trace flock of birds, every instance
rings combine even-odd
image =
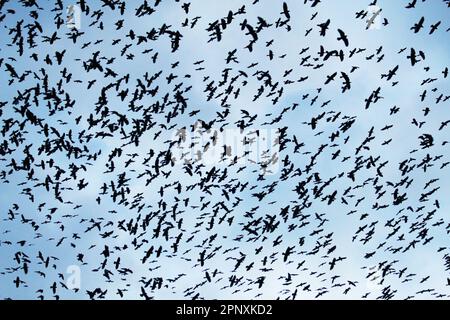
[[[327,298],[410,299],[450,297],[450,218],[448,214],[449,142],[450,123],[448,83],[448,52],[442,64],[431,59],[432,47],[420,47],[415,43],[378,43],[372,26],[380,19],[380,32],[388,32],[394,24],[409,36],[419,38],[449,37],[449,21],[435,21],[426,9],[430,5],[449,15],[450,0],[395,2],[401,13],[420,16],[411,26],[393,19],[380,2],[357,3],[348,28],[335,22],[347,11],[329,12],[330,1],[222,1],[205,12],[206,1],[121,0],[76,1],[81,28],[67,28],[65,1],[0,1],[0,84],[0,298],[37,299],[81,298],[99,299],[220,298],[277,298],[282,299]],[[246,158],[255,150],[238,154],[233,146],[219,143],[219,136],[233,128],[246,148],[258,143],[265,129],[277,135],[251,161]],[[222,152],[218,163],[205,163],[206,153],[214,147]],[[381,6],[372,16],[366,6]],[[69,266],[76,266],[80,272],[67,273]],[[299,42],[285,40],[294,33]]]

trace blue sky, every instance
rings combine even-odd
[[[13,97],[40,82],[32,75],[42,76],[40,69],[45,68],[50,87],[56,87],[65,66],[73,79],[62,85],[61,98],[67,93],[76,101],[73,107],[51,114],[42,95],[28,108],[48,125],[67,135],[94,134],[104,128],[89,128],[89,115],[99,118],[94,109],[102,88],[115,80],[96,70],[86,71],[82,64],[100,50],[103,63],[114,57],[114,63],[108,65],[120,77],[130,74],[130,82],[121,85],[119,91],[129,89],[128,97],[122,102],[114,89],[108,92],[108,109],[127,116],[131,122],[122,129],[128,134],[133,131],[133,120],[140,121],[145,115],[142,110],[164,100],[166,93],[174,100],[174,88],[179,84],[188,103],[188,111],[167,122],[168,108],[151,116],[156,125],[144,133],[138,146],[129,143],[116,131],[113,137],[85,139],[75,144],[89,149],[89,154],[100,153],[95,160],[67,158],[65,151],[38,155],[38,149],[45,138],[40,129],[28,123],[22,130],[17,122],[2,140],[18,129],[24,140],[14,152],[1,158],[0,171],[9,171],[11,159],[19,163],[24,157],[24,146],[31,145],[36,165],[51,158],[69,177],[71,165],[86,165],[78,173],[77,180],[69,179],[60,184],[64,203],[54,200],[53,191],[26,180],[27,172],[11,172],[0,183],[0,298],[35,299],[41,294],[48,299],[54,298],[50,286],[57,281],[59,298],[87,299],[86,290],[107,289],[106,298],[118,298],[117,289],[125,289],[124,298],[139,299],[143,279],[162,277],[164,286],[146,293],[157,299],[176,299],[198,297],[208,299],[253,298],[290,299],[297,288],[297,299],[314,298],[326,288],[323,298],[379,298],[387,290],[396,290],[394,298],[436,298],[435,294],[449,295],[444,259],[448,254],[449,167],[440,168],[448,159],[447,151],[448,127],[438,131],[442,121],[449,120],[448,101],[435,103],[440,94],[448,95],[448,78],[444,79],[441,73],[449,64],[449,10],[444,1],[418,1],[415,9],[405,9],[406,1],[377,1],[389,25],[373,30],[365,30],[365,21],[355,19],[355,13],[367,9],[369,1],[323,1],[314,9],[300,1],[287,1],[291,16],[290,29],[273,27],[262,30],[252,52],[244,48],[251,38],[238,25],[245,19],[254,26],[260,17],[274,24],[282,15],[282,2],[202,1],[192,1],[187,16],[177,1],[162,1],[154,14],[138,18],[133,14],[142,1],[128,2],[124,17],[97,2],[90,4],[91,12],[102,8],[104,29],[100,30],[91,16],[81,15],[81,36],[75,44],[68,37],[69,30],[64,26],[57,30],[54,21],[53,1],[39,1],[39,22],[44,32],[36,37],[37,48],[26,48],[20,57],[9,30],[23,19],[23,27],[34,22],[29,9],[16,2],[7,2],[0,12],[13,9],[0,24],[2,71],[0,101],[6,102],[0,117],[3,125],[8,118],[22,120],[14,110]],[[160,176],[146,186],[146,177],[138,176],[152,167],[142,164],[151,148],[157,153],[164,150],[178,128],[189,128],[199,119],[210,121],[227,108],[230,116],[199,137],[204,142],[221,126],[234,131],[244,111],[258,116],[249,128],[271,132],[287,126],[287,137],[306,144],[296,154],[292,143],[279,152],[274,144],[270,149],[280,160],[274,167],[274,173],[258,180],[259,165],[247,161],[242,171],[228,163],[210,163],[204,159],[203,175],[214,167],[221,174],[227,169],[226,181],[212,183],[210,195],[197,186],[188,190],[185,186],[198,183],[203,176],[187,174],[180,162],[162,171],[171,172],[167,179]],[[317,171],[323,182],[344,173],[324,189],[322,197],[337,190],[337,201],[329,205],[312,195],[313,182],[308,185],[309,206],[301,211],[309,225],[289,231],[289,224],[301,224],[292,215],[293,208],[302,202],[294,191],[296,186]],[[377,200],[373,185],[376,169],[363,167],[353,181],[346,176],[355,166],[355,150],[364,140],[373,126],[375,137],[360,154],[364,159],[381,157],[377,164],[388,161],[378,182],[386,193]],[[137,195],[145,206],[142,211],[113,202],[109,195],[102,195],[100,205],[95,201],[103,184],[117,183],[117,175],[124,172],[129,180],[129,202]],[[139,45],[126,36],[132,28],[138,37],[164,25],[183,34],[179,49],[173,53],[168,35]],[[161,71],[151,87],[160,86],[156,96],[144,96],[138,103],[144,108],[134,112],[128,108],[131,96],[146,72],[151,76]],[[275,106],[266,91],[258,100],[253,99],[261,84],[254,72],[269,71],[273,82],[283,86],[283,92]],[[267,215],[274,215],[281,225],[272,233],[260,234],[255,239],[241,228],[253,219],[266,219]],[[426,228],[433,240],[425,245],[421,242],[411,251],[393,253],[392,249],[405,247],[418,236],[411,228],[435,208],[435,214],[419,231]],[[238,10],[245,3],[246,15],[237,15],[225,30],[221,42],[211,41],[207,28],[212,22]],[[416,167],[406,176],[413,181],[409,187],[399,186],[399,192],[408,194],[408,200],[399,206],[392,205],[394,185],[403,179],[398,164],[405,160]],[[183,217],[182,231],[174,228],[169,231],[170,240],[152,238],[152,232],[161,216],[166,227]],[[80,291],[67,290],[63,287],[70,275],[65,271],[72,265],[80,267]],[[156,216],[145,230],[140,225],[135,235],[118,228],[121,221],[141,224],[146,214]],[[238,198],[242,199],[229,215],[234,217],[232,224],[216,222],[226,211],[213,206],[223,200],[229,208]],[[327,50],[343,50],[346,58],[341,63],[335,56],[326,61],[315,60],[321,45]],[[224,108],[219,94],[227,89],[230,79],[239,75],[233,90],[241,87],[239,98],[229,97]],[[423,188],[431,179],[438,179],[439,190],[426,202],[419,201]],[[9,83],[5,63],[13,64],[18,74],[31,70],[25,81]],[[285,156],[303,174],[280,180]],[[220,83],[224,68],[230,68],[226,85],[220,86],[210,101],[206,89],[209,82]],[[383,263],[392,267],[380,278],[367,277],[369,268]],[[341,133],[334,147],[329,139],[351,116],[356,120],[348,131]],[[426,58],[412,67],[407,57],[412,47],[425,53]],[[250,186],[225,200],[221,192],[246,181]],[[116,148],[122,149],[122,157],[114,159],[115,171],[107,174],[108,155]],[[366,110],[364,100],[379,87],[383,98]],[[418,165],[426,155],[441,157],[425,173]],[[435,142],[432,148],[420,149],[419,135],[433,134]],[[141,259],[151,246],[164,248],[161,257],[151,256],[144,265]],[[311,173],[304,172],[312,156],[323,143],[329,146],[317,157]],[[35,178],[42,181],[56,173],[56,169],[35,169]],[[341,71],[351,76],[351,90],[341,94]],[[178,219],[169,218],[176,198],[189,200],[188,207],[179,202]],[[273,183],[277,184],[275,190],[259,202],[252,194],[266,190]],[[56,257],[47,268],[37,262],[39,250],[46,256]],[[393,228],[385,225],[392,218],[401,229],[393,238],[385,239]],[[201,267],[195,262],[203,250],[214,255]],[[120,275],[113,265],[119,256],[121,267],[133,270],[133,274]],[[337,28],[344,30],[351,42],[348,48],[338,39]],[[380,77],[398,64],[398,74],[389,82]],[[326,36],[321,38],[317,24],[332,20]],[[424,15],[424,29],[415,35],[410,29]],[[370,223],[375,223],[372,239],[365,244],[360,241],[369,230]],[[284,263],[281,253],[293,245],[295,253]],[[183,21],[200,16],[195,28],[183,27]],[[317,69],[301,65],[301,60],[309,55],[309,63],[325,65]],[[59,38],[52,46],[42,40],[56,31]],[[132,61],[121,54],[122,47],[133,42],[127,53],[135,54]],[[238,63],[226,63],[227,53],[235,49]],[[234,275],[242,278],[241,285],[230,287],[228,278]],[[176,253],[169,247],[181,232],[182,240]],[[266,125],[287,107],[292,107],[277,123]],[[101,270],[105,244],[113,251]],[[53,54],[66,50],[62,65],[57,65]],[[326,113],[313,131],[308,123],[322,113]],[[155,139],[161,124],[175,127]],[[279,212],[288,205],[291,218],[284,222]],[[38,231],[21,221],[21,215],[39,225]],[[443,21],[435,34],[428,35],[429,25]],[[243,253],[246,257],[241,267],[234,272],[235,261]],[[169,214],[159,207],[161,187]],[[90,182],[85,189],[78,191],[76,186],[80,179]],[[330,270],[329,262],[338,257],[347,257]],[[33,188],[34,203],[23,192],[24,188]],[[338,73],[334,82],[324,86],[327,75]],[[18,275],[26,283],[17,289],[13,282]],[[255,282],[263,273],[266,279],[260,290]],[[352,48],[365,48],[364,52],[348,57]],[[217,270],[214,280],[194,288]],[[353,234],[364,225],[368,227],[352,242]],[[390,205],[386,209],[374,210],[374,203]],[[346,205],[339,200],[350,186]],[[169,84],[166,79],[172,72],[179,77]],[[124,27],[116,31],[115,22],[124,19]],[[113,273],[109,282],[103,275],[105,268]],[[272,242],[281,235],[283,242],[274,248]],[[102,228],[84,231],[98,221]],[[393,105],[401,108],[397,114],[389,115]],[[29,57],[34,51],[40,56],[37,63]],[[175,188],[180,181],[184,191],[178,195]],[[47,53],[54,62],[51,66],[44,62]],[[429,95],[424,102],[419,97],[425,89]],[[22,253],[20,264],[14,260],[17,251]],[[426,78],[437,78],[434,82],[420,85]],[[84,256],[85,266],[76,259],[81,252]],[[102,238],[100,234],[113,231],[111,238]],[[138,154],[127,167],[128,155]],[[46,216],[51,208],[57,208],[49,220]],[[315,213],[327,219],[322,226]],[[330,158],[338,149],[340,154],[336,161]],[[432,111],[426,117],[422,111],[426,106]],[[9,210],[17,214],[13,220],[8,219]],[[22,269],[24,262],[30,267],[27,275]],[[283,280],[288,274],[292,275],[292,284]],[[96,79],[95,83],[88,91],[87,82]],[[117,117],[109,114],[110,123],[117,122]],[[331,245],[323,245],[331,232]],[[253,218],[245,213],[256,207]],[[213,230],[207,228],[212,218],[215,222]],[[155,64],[151,58],[156,51],[159,55]],[[266,267],[261,262],[265,255],[269,258]],[[196,116],[187,115],[192,110],[200,110]],[[435,291],[421,294],[416,293],[430,288]],[[437,198],[441,204],[438,210],[433,203]],[[319,253],[310,255],[318,243]],[[263,251],[255,256],[255,249],[261,246]],[[419,128],[411,122],[426,122]],[[62,237],[67,237],[60,246],[55,246]],[[334,244],[337,248],[330,254],[326,253]],[[254,267],[248,271],[244,267],[253,262]],[[366,260],[365,255],[374,251],[374,255]],[[323,233],[310,235],[322,227]],[[270,49],[276,58],[268,59]],[[209,243],[209,237],[215,234],[217,238]],[[64,7],[74,3],[63,0]],[[307,81],[295,82],[306,75]],[[170,280],[184,273],[176,282]],[[24,247],[16,242],[26,240]],[[390,145],[381,144],[391,138]],[[398,275],[406,267],[405,276]],[[350,74],[353,65],[359,68]],[[298,245],[303,236],[305,245]],[[73,239],[74,232],[82,238]],[[45,279],[37,271],[45,272]]]

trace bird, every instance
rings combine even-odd
[[[347,48],[349,45],[349,41],[347,35],[340,29],[338,29],[339,37],[338,36],[337,40],[342,40]]]
[[[414,33],[418,33],[423,27],[424,21],[425,21],[425,17],[422,16],[418,22],[413,25],[413,26],[409,29],[414,31]]]

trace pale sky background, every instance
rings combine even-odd
[[[100,1],[90,2],[91,12],[102,9],[104,30],[89,25],[95,20],[89,16],[81,15],[81,35],[75,44],[67,37],[69,30],[63,25],[58,31],[59,39],[51,46],[41,40],[55,32],[53,1],[37,1],[41,9],[27,8],[14,1],[8,1],[0,11],[8,14],[0,24],[1,57],[0,101],[7,102],[0,115],[2,126],[8,118],[20,119],[12,102],[19,91],[37,85],[31,74],[24,82],[8,85],[9,76],[4,63],[13,64],[19,76],[29,69],[39,75],[42,67],[48,73],[50,86],[56,86],[64,66],[72,75],[72,81],[61,86],[76,101],[73,108],[50,115],[42,95],[38,104],[30,107],[36,115],[62,133],[71,130],[76,137],[83,130],[95,134],[100,128],[89,129],[87,119],[94,110],[101,88],[114,80],[95,70],[86,73],[82,64],[98,50],[103,57],[117,59],[109,67],[121,76],[130,74],[128,97],[122,102],[113,90],[108,95],[108,108],[127,115],[128,119],[143,119],[142,112],[130,113],[128,104],[139,78],[163,71],[151,87],[159,86],[158,95],[144,97],[139,103],[147,107],[162,100],[168,92],[172,101],[174,86],[182,82],[181,88],[193,87],[183,95],[188,99],[188,111],[168,124],[164,114],[154,114],[152,120],[174,128],[153,139],[160,129],[156,125],[142,136],[138,147],[132,145],[124,146],[120,135],[84,142],[91,152],[102,150],[96,161],[68,159],[63,151],[52,154],[54,162],[69,172],[71,163],[86,165],[86,172],[78,171],[78,181],[63,182],[62,196],[72,204],[56,202],[52,193],[26,180],[26,172],[13,172],[0,182],[0,298],[37,299],[41,293],[47,299],[55,298],[49,287],[56,281],[58,297],[68,299],[88,299],[87,290],[107,289],[106,299],[118,299],[117,289],[124,289],[125,299],[140,299],[142,280],[163,277],[163,288],[145,291],[156,299],[189,299],[196,295],[205,299],[290,299],[296,290],[296,299],[311,299],[327,288],[321,299],[378,298],[385,292],[395,292],[394,298],[448,298],[450,271],[445,269],[445,257],[449,255],[449,165],[440,171],[440,166],[449,160],[448,145],[441,144],[449,138],[450,125],[440,131],[441,122],[450,119],[449,100],[436,104],[437,96],[448,96],[449,80],[441,74],[450,62],[449,22],[450,10],[444,1],[418,1],[415,9],[405,9],[406,1],[378,1],[382,18],[390,23],[375,30],[365,30],[365,20],[355,20],[355,12],[366,10],[370,0],[321,1],[315,8],[299,0],[286,1],[290,11],[290,32],[285,27],[262,29],[251,53],[245,47],[251,38],[238,25],[245,19],[255,27],[259,16],[273,24],[282,16],[282,1],[218,1],[192,0],[187,16],[177,1],[162,1],[154,14],[139,18],[133,14],[143,1],[127,1],[125,16],[102,6]],[[227,168],[227,179],[209,195],[197,188],[186,190],[187,185],[200,182],[198,176],[190,177],[178,162],[168,178],[157,177],[148,187],[139,175],[148,168],[141,165],[151,147],[157,153],[164,150],[177,129],[193,125],[198,118],[209,122],[224,110],[220,96],[208,101],[205,89],[209,82],[220,83],[224,68],[230,68],[229,79],[246,72],[235,81],[233,92],[240,85],[239,98],[228,97],[230,114],[224,123],[213,124],[234,130],[244,110],[257,117],[251,128],[271,133],[287,126],[287,136],[305,144],[296,154],[292,142],[281,152],[273,174],[258,182],[259,165],[246,162],[244,171],[237,172],[238,166],[204,162],[204,172],[217,168],[220,176]],[[151,238],[158,219],[151,220],[146,233],[140,226],[135,236],[118,228],[119,220],[141,224],[144,215],[157,212],[162,186],[169,213],[177,198],[190,200],[188,208],[179,202],[184,231],[171,229],[169,241]],[[301,224],[291,213],[299,197],[293,189],[315,171],[324,182],[345,172],[325,188],[320,199],[312,196],[313,181],[308,186],[311,205],[303,210],[308,225],[289,232],[289,224]],[[362,168],[353,183],[346,175],[355,167],[355,150],[364,140],[373,126],[375,137],[359,155],[380,157],[376,165],[388,161],[379,180],[386,194],[377,200],[371,181],[363,185],[366,179],[375,177],[376,168]],[[147,207],[140,212],[116,203],[107,195],[97,205],[96,200],[103,184],[117,181],[117,175],[126,170],[129,181],[129,200],[141,193]],[[21,19],[24,34],[28,23],[34,23],[29,10],[38,10],[43,33],[36,38],[38,46],[19,56],[8,31]],[[137,46],[135,40],[127,52],[136,56],[128,61],[119,51],[132,40],[126,36],[131,28],[138,36],[164,25],[182,33],[180,48],[173,53],[167,35]],[[0,171],[9,171],[11,159],[24,160],[23,147],[31,144],[36,164],[49,159],[36,151],[44,138],[35,127],[28,124],[22,132],[25,141],[12,154],[0,157]],[[407,175],[413,181],[409,187],[399,186],[399,192],[408,194],[408,200],[398,206],[392,205],[394,188],[388,185],[403,180],[398,164],[405,160],[417,166],[428,153],[432,157],[443,155],[426,172],[417,167]],[[229,196],[229,209],[238,197],[242,200],[227,217],[234,216],[233,224],[215,222],[213,230],[207,229],[217,202],[225,200],[222,188],[249,181],[249,188]],[[251,220],[245,213],[257,206],[253,219],[274,215],[280,224],[276,231],[254,238],[241,228]],[[424,246],[423,240],[409,251],[393,253],[390,249],[407,246],[418,234],[409,230],[435,208],[436,198],[441,204],[425,227],[433,240]],[[252,101],[261,83],[254,74],[257,70],[270,72],[272,82],[284,87],[283,94],[274,106],[266,91],[258,100]],[[206,29],[212,22],[238,10],[245,4],[246,14],[236,16],[223,32],[222,41],[211,41]],[[302,171],[323,143],[329,146],[318,156],[311,172],[281,180],[284,157]],[[70,276],[66,270],[72,265],[80,268],[80,287],[78,291],[63,289]],[[321,45],[327,50],[343,50],[346,56],[342,63],[335,56],[324,62],[316,61]],[[330,137],[349,117],[354,117],[355,123],[335,141],[338,146],[331,147]],[[441,187],[426,203],[418,201],[425,185],[432,179],[440,179],[426,190]],[[101,254],[106,244],[112,252],[105,267],[113,273],[109,282],[103,275]],[[109,153],[116,148],[123,148],[123,157],[114,159],[116,170],[106,174]],[[427,58],[412,67],[408,59],[410,48],[423,51]],[[373,237],[364,245],[361,240],[370,230],[369,225],[352,241],[357,228],[376,222]],[[364,100],[378,87],[383,98],[366,110]],[[421,150],[419,135],[433,134],[435,146]],[[160,257],[151,256],[144,265],[142,259],[151,245],[164,248]],[[351,76],[351,90],[341,94],[341,71]],[[251,194],[263,191],[274,182],[277,188],[260,202]],[[383,263],[392,267],[382,276],[379,271],[368,279],[369,269]],[[217,252],[200,267],[196,261],[203,250],[208,254],[218,247]],[[48,269],[38,262],[38,251],[53,258]],[[394,229],[385,225],[391,219],[399,223],[400,231],[391,238],[385,238]],[[309,253],[331,233],[331,243],[313,255]],[[122,267],[134,272],[122,277],[113,265],[118,256]],[[397,64],[400,69],[390,82],[380,78]],[[270,125],[265,124],[294,104],[299,106],[284,114],[280,122]],[[317,24],[332,20],[326,36],[321,38]],[[35,177],[42,180],[56,171],[35,168]],[[337,40],[339,27],[349,36],[349,48]],[[320,234],[311,235],[321,222],[314,217],[316,213],[327,219]],[[338,199],[330,205],[319,200],[336,190]],[[410,28],[425,16],[424,29],[415,35]],[[302,58],[309,56],[309,64],[325,63],[319,70],[301,65]],[[53,52],[66,50],[62,66],[56,64]],[[200,16],[195,28],[182,27],[183,21]],[[176,255],[170,246],[181,231],[183,235]],[[17,251],[27,260],[28,273],[24,275],[23,262],[14,260]],[[227,53],[235,49],[238,63],[226,63]],[[38,231],[20,221],[22,216],[39,224]],[[134,163],[125,168],[126,154],[138,154]],[[293,245],[294,252],[285,263],[281,253]],[[341,203],[344,190],[358,185],[347,196],[348,206]],[[34,202],[20,192],[27,187],[33,188]],[[290,218],[285,223],[279,213],[289,205]],[[247,256],[237,271],[232,271],[241,253]],[[79,192],[76,186],[81,177],[90,184]],[[230,287],[229,277],[242,277],[240,285]],[[261,261],[266,255],[271,272],[263,272]],[[308,123],[324,112],[314,131]],[[330,270],[329,262],[338,257],[347,257]],[[325,86],[326,76],[338,72],[335,81]],[[100,222],[102,229],[83,232],[95,222]],[[26,283],[17,289],[13,282],[18,275]],[[429,36],[430,25],[442,21],[436,32]],[[171,184],[183,184],[183,192],[179,196]],[[255,283],[260,275],[267,277],[261,289]],[[355,48],[367,49],[349,58],[349,52]],[[45,216],[50,208],[58,208],[49,221]],[[219,273],[210,281],[192,290],[215,272]],[[50,67],[43,62],[47,53],[54,62]],[[172,73],[179,77],[168,85],[166,78]],[[114,24],[124,18],[124,27],[117,31]],[[281,235],[283,242],[275,248],[271,243]],[[379,210],[372,208],[376,202],[389,207]],[[401,109],[396,115],[389,115],[393,105]],[[34,62],[29,56],[37,51],[40,61]],[[99,235],[113,230],[113,236],[104,239]],[[217,88],[216,95],[227,90],[228,84]],[[98,81],[87,91],[87,82],[94,79]],[[332,154],[339,149],[341,155],[331,162]],[[155,51],[159,53],[156,64],[150,60]],[[426,78],[437,78],[434,82],[420,85]],[[131,120],[124,130],[129,133],[134,127]],[[84,256],[85,266],[76,259],[81,252]],[[192,110],[201,110],[194,118],[187,115]],[[216,233],[218,238],[208,245],[208,238]],[[419,97],[425,89],[428,97],[422,102]],[[17,214],[13,220],[8,219],[9,210]],[[425,118],[423,110],[426,106],[432,110]],[[419,128],[411,122],[427,121]],[[127,245],[128,249],[120,251],[113,248]],[[114,39],[122,39],[118,45],[110,45]],[[74,124],[77,116],[84,116],[79,124]],[[290,274],[293,280],[287,283],[283,278]],[[62,237],[67,237],[59,247],[55,246]],[[201,205],[208,201],[210,205],[201,211]],[[71,239],[74,232],[80,236],[80,240]],[[180,274],[186,274],[175,282],[170,282]],[[245,267],[254,262],[253,268],[247,272]],[[256,256],[255,249],[261,246],[263,250]],[[269,49],[276,57],[269,61]],[[386,125],[393,125],[392,129],[381,131]],[[374,255],[366,260],[365,255],[374,251]],[[193,241],[185,243],[194,231]],[[295,82],[306,75],[307,81]],[[326,254],[335,244],[336,251]],[[65,7],[75,2],[63,1]],[[326,121],[337,114],[336,121]],[[353,65],[360,67],[350,74]],[[219,209],[217,218],[226,212]],[[136,249],[133,241],[143,245]],[[381,144],[391,138],[390,145]],[[44,202],[42,213],[37,209]],[[179,60],[177,68],[170,66]],[[288,79],[295,83],[282,84]],[[383,61],[375,62],[383,54]],[[45,272],[45,279],[37,271]]]

